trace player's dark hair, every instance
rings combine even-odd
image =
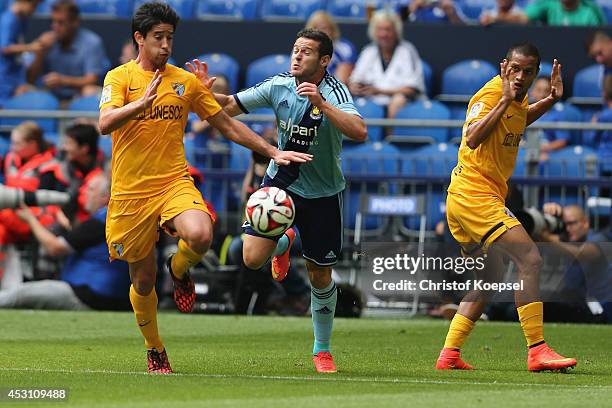
[[[66,129],[65,134],[66,137],[69,137],[75,141],[80,147],[85,146],[89,146],[89,156],[96,159],[98,152],[98,144],[99,134],[97,130],[93,125],[85,124],[75,124]]]
[[[319,59],[326,55],[332,57],[333,53],[333,43],[329,36],[323,32],[319,30],[308,28],[299,31],[296,38],[306,38],[314,40],[319,43]]]
[[[79,18],[80,10],[78,6],[75,1],[69,0],[58,0],[52,4],[51,9],[52,13],[59,12],[66,12],[71,20],[75,20],[75,19]]]
[[[137,32],[140,32],[145,37],[150,30],[156,25],[163,23],[172,25],[175,31],[179,21],[179,17],[172,7],[165,3],[157,2],[148,2],[141,5],[136,11],[132,19],[132,38],[135,45],[137,45],[133,35]]]
[[[525,56],[531,57],[535,57],[537,60],[537,66],[539,70],[539,68],[541,61],[540,53],[536,46],[527,42],[516,44],[510,47],[506,55],[506,59],[509,61],[514,53]]]

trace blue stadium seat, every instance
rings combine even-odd
[[[544,76],[550,78],[551,72],[552,74],[552,64],[548,62],[542,61],[540,64],[540,70],[538,74],[538,76]]]
[[[384,142],[358,144],[349,149],[344,149],[342,153],[342,168],[348,175],[394,175],[398,174],[398,164],[402,153],[394,146]],[[350,232],[355,230],[355,216],[361,204],[361,196],[365,193],[388,193],[393,194],[396,190],[393,185],[387,186],[380,182],[356,183],[351,183],[349,177],[347,187],[344,194],[344,225]],[[366,216],[362,225],[366,233],[376,233],[382,231],[388,220],[383,217],[373,216]]]
[[[199,0],[197,8],[197,17],[207,19],[216,19],[223,18],[239,20],[254,20],[258,18],[258,0]]]
[[[51,7],[51,6],[53,2],[54,4],[55,0],[43,0],[38,4],[35,15],[40,16],[46,16],[50,15]]]
[[[416,143],[440,143],[447,142],[448,138],[448,128],[404,127],[394,127],[392,134],[392,140],[397,142]],[[446,120],[450,119],[450,111],[446,106],[436,101],[426,100],[424,101],[416,101],[402,108],[397,114],[396,119],[435,119]]]
[[[108,136],[102,136],[99,138],[98,145],[99,149],[104,153],[104,156],[106,160],[110,159],[112,155],[112,137]]]
[[[27,110],[25,111],[36,110],[55,110],[59,109],[59,101],[51,93],[44,91],[35,91],[16,96],[11,98],[4,103],[4,109]],[[25,120],[34,120],[42,128],[44,132],[55,132],[57,128],[57,121],[54,119],[38,119],[33,117],[31,118],[2,118],[0,122],[2,125],[9,126],[15,126],[24,121]]]
[[[274,54],[272,55],[264,56],[250,63],[247,68],[246,73],[246,87],[251,87],[266,79],[279,73],[286,72],[289,70],[290,58],[287,54]]]
[[[71,101],[68,107],[68,110],[75,111],[99,111],[99,101],[100,99],[98,95],[93,95],[95,96],[81,97],[77,98]]]
[[[194,18],[195,14],[195,0],[156,0],[168,3],[177,13],[181,19],[190,19]],[[134,11],[143,4],[150,0],[135,0],[134,7]]]
[[[80,9],[81,14],[85,16],[92,15],[90,16],[127,17],[131,17],[133,9],[132,0],[77,0],[77,3]]]
[[[329,0],[327,6],[327,12],[333,16],[341,19],[342,20],[347,20],[364,21],[366,18],[366,2],[363,0]]]
[[[479,18],[483,10],[486,9],[495,8],[496,4],[495,0],[459,0],[455,3],[458,5],[465,16],[474,21],[479,21]]]
[[[454,64],[445,69],[442,74],[442,94],[459,95],[466,95],[471,96],[493,77],[498,74],[498,70],[488,62],[480,60],[466,60]]]
[[[358,98],[354,100],[355,106],[364,119],[381,119],[385,117],[383,107],[365,98]],[[368,126],[368,141],[375,142],[383,140],[383,127],[379,126]]]
[[[549,159],[544,165],[543,171],[545,176],[558,177],[579,177],[594,176],[598,175],[598,168],[592,160],[596,160],[598,152],[588,147],[580,145],[575,145],[549,153]]]
[[[0,136],[0,158],[3,158],[10,149],[10,137],[5,137],[1,135]]]
[[[431,66],[426,61],[422,60],[421,59],[423,70],[424,80],[425,84],[426,92],[429,98],[433,96],[433,72]]]
[[[467,103],[446,103],[446,105],[449,109],[451,114],[450,118],[454,120],[460,120],[465,121],[466,117]],[[462,128],[449,128],[449,141],[460,143],[462,135]]]
[[[261,17],[265,20],[297,20],[304,21],[315,11],[322,8],[322,0],[304,0],[300,1],[290,0],[263,0],[261,8]]]
[[[599,98],[602,97],[602,66],[595,64],[579,70],[575,75],[573,86],[573,97],[595,97]]]
[[[207,63],[210,76],[221,75],[227,78],[231,94],[238,92],[239,65],[238,62],[232,57],[226,54],[218,53],[212,53],[210,54],[204,54],[199,56],[198,59]]]
[[[230,168],[233,170],[242,171],[246,171],[250,165],[252,154],[251,150],[243,146],[236,143],[231,143],[230,154]]]

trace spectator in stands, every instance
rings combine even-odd
[[[588,218],[580,207],[573,205],[562,207],[556,203],[546,203],[543,208],[543,212],[562,218],[565,224],[565,234],[553,234],[546,230],[542,232],[540,237],[542,241],[551,243],[554,247],[575,260],[565,273],[564,281],[566,289],[581,292],[587,297],[596,299],[601,305],[608,322],[612,324],[612,263],[605,257],[610,248],[603,245],[610,243],[611,235],[610,231],[595,234],[591,229]]]
[[[517,22],[522,23],[529,23],[538,22],[546,24],[550,26],[597,26],[606,24],[606,19],[602,10],[593,0],[537,0],[527,6],[523,15]]]
[[[523,10],[516,4],[514,0],[497,0],[496,7],[484,9],[480,16],[480,23],[485,26],[493,24],[512,24],[521,23],[524,15]]]
[[[61,161],[57,161],[47,166],[45,170],[53,168],[57,178],[61,183],[67,186],[66,190],[76,199],[62,209],[71,220],[76,217],[76,221],[82,222],[94,215],[86,209],[87,195],[90,189],[89,185],[93,179],[103,172],[104,155],[98,148],[99,133],[96,127],[90,124],[76,124],[66,129],[62,141],[62,150],[64,157]]]
[[[409,5],[410,16],[409,17],[411,22],[440,23],[448,23],[460,25],[464,25],[468,19],[462,12],[460,7],[451,0],[412,0]]]
[[[370,21],[368,29],[368,34],[372,42],[361,51],[349,81],[349,89],[353,95],[371,98],[375,103],[386,106],[388,118],[393,118],[397,113],[407,102],[423,95],[425,90],[423,69],[420,57],[415,47],[409,42],[402,39],[402,23],[397,14],[387,8],[375,12]]]
[[[574,132],[566,129],[545,129],[542,133],[542,137],[540,149],[541,155],[540,160],[547,160],[549,152],[559,150],[575,142]],[[529,103],[536,103],[550,95],[551,88],[550,81],[550,77],[544,76],[540,76],[534,82],[529,92]],[[544,122],[549,122],[570,121],[564,110],[559,110],[554,106],[537,121]]]
[[[346,39],[341,37],[340,29],[330,14],[320,10],[313,13],[306,24],[306,28],[313,28],[324,32],[332,39],[334,48],[332,60],[326,69],[338,79],[347,84],[357,58],[357,54],[354,45]]]
[[[19,216],[30,226],[38,242],[51,254],[57,257],[67,257],[62,271],[61,280],[46,280],[27,282],[18,287],[0,292],[0,308],[21,308],[77,310],[95,309],[110,310],[130,310],[131,306],[127,295],[130,283],[127,263],[120,261],[109,262],[109,254],[105,239],[105,223],[107,207],[110,194],[110,183],[105,175],[99,173],[89,185],[89,191],[86,209],[95,215],[89,220],[75,226],[72,230],[56,235],[40,223],[37,218],[26,206],[19,211]]]
[[[53,92],[59,99],[68,100],[77,95],[87,96],[97,94],[100,89],[98,85],[101,78],[110,66],[102,40],[97,34],[80,26],[79,7],[71,0],[58,0],[52,7],[51,17],[52,21],[52,30],[44,33],[37,40],[41,46],[27,72],[27,80],[33,85],[42,74],[42,84]]]
[[[8,98],[14,94],[18,94],[22,92],[19,86],[25,83],[24,71],[19,58],[22,53],[36,51],[40,45],[37,41],[28,44],[20,43],[21,38],[25,35],[28,21],[34,12],[40,0],[16,0],[3,12],[0,18],[0,79],[0,107],[3,100]]]
[[[589,54],[597,63],[602,65],[603,73],[602,78],[612,73],[612,39],[603,31],[598,30],[591,35],[587,41],[587,50]]]
[[[605,177],[612,177],[612,132],[608,130],[596,130],[598,131],[587,132],[585,138],[586,144],[591,146],[597,150],[599,159],[601,163],[601,175]],[[592,121],[595,123],[612,123],[612,74],[605,76],[603,94],[604,92],[604,105],[603,110],[594,115]],[[606,189],[608,197],[610,195],[610,191]]]
[[[137,50],[134,45],[131,38],[124,42],[119,59],[119,64],[122,65],[127,63],[132,60],[136,59],[138,55]]]

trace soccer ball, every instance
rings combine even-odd
[[[291,225],[295,217],[295,208],[292,198],[283,190],[276,187],[263,187],[252,194],[247,203],[245,211],[246,218],[250,225],[256,232],[265,236],[274,236],[279,235],[286,231]]]

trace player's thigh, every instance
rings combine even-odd
[[[106,226],[106,238],[111,259],[118,259],[133,263],[141,260],[151,253],[158,239],[159,202],[153,198],[125,200],[110,200],[108,207]]]
[[[296,217],[295,224],[299,231],[302,244],[303,257],[318,266],[325,267],[335,265],[342,249],[343,228],[342,217],[342,197],[340,193],[333,196],[313,199],[293,198],[296,205]]]
[[[212,238],[212,225],[216,219],[216,215],[211,207],[203,197],[201,193],[195,186],[190,178],[184,178],[175,182],[164,194],[161,198],[163,202],[160,214],[160,224],[169,234],[173,235],[177,234],[183,238],[186,238],[192,235],[210,234]]]

